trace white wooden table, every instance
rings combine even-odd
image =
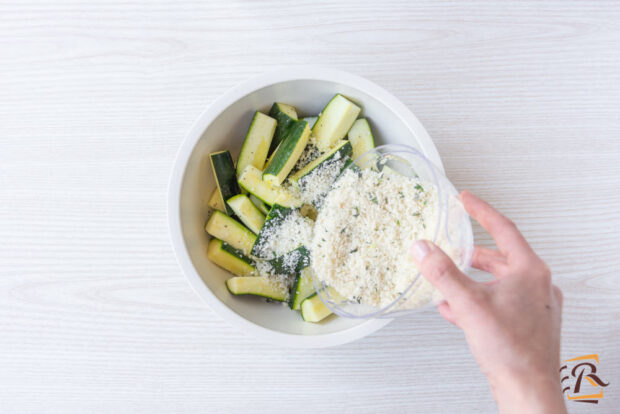
[[[358,73],[389,89],[416,113],[436,142],[449,175],[459,188],[473,190],[512,217],[551,267],[565,294],[562,357],[599,353],[599,373],[611,383],[599,405],[569,403],[571,412],[612,413],[620,403],[620,4],[616,2],[482,2],[238,1],[18,1],[0,2],[0,413],[312,412],[354,413],[490,413],[496,411],[485,381],[468,352],[463,335],[431,310],[394,323],[366,339],[338,348],[308,351],[281,349],[260,343],[229,326],[194,296],[178,267],[169,241],[166,217],[167,181],[177,149],[198,113],[228,88],[254,74],[287,64],[324,64]],[[491,239],[476,228],[477,242],[488,245]]]

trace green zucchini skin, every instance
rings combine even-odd
[[[312,279],[311,270],[309,266],[297,271],[294,283],[289,294],[289,307],[294,310],[299,310],[302,301],[313,294],[315,290]]]
[[[299,246],[299,247],[283,255],[268,261],[272,266],[275,273],[278,274],[284,274],[289,275],[297,273],[302,269],[310,265],[310,251],[304,246]]]
[[[255,263],[249,258],[243,254],[240,250],[236,249],[222,241],[214,237],[209,243],[207,251],[207,257],[211,262],[237,276],[243,276],[253,274],[255,271]]]
[[[274,204],[266,217],[263,227],[257,237],[251,252],[253,256],[268,260],[276,274],[286,274],[291,275],[310,265],[310,251],[304,246],[300,246],[289,252],[277,257],[268,257],[261,252],[260,246],[266,238],[265,233],[269,232],[273,227],[277,226],[289,215],[294,211],[294,209],[281,206],[282,205]]]
[[[279,186],[286,178],[297,162],[308,142],[311,131],[306,121],[301,120],[294,123],[289,129],[283,141],[278,146],[268,162],[263,174],[263,179],[272,182]]]
[[[280,204],[274,204],[269,211],[267,215],[263,226],[256,239],[251,251],[251,255],[264,259],[275,259],[271,257],[266,257],[261,254],[259,246],[266,239],[265,233],[275,226],[279,225],[282,221],[287,216],[292,213],[293,209],[279,205]]]
[[[273,153],[279,144],[281,143],[288,133],[288,131],[295,123],[298,119],[295,108],[289,105],[279,103],[275,102],[270,109],[269,116],[276,119],[277,123],[275,131],[269,151],[269,154]]]
[[[275,301],[284,302],[287,300],[288,290],[276,285],[266,277],[260,276],[253,276],[251,277],[234,277],[226,281],[226,287],[232,295],[239,296],[247,295],[263,297]]]
[[[256,265],[255,264],[254,260],[253,260],[247,256],[240,250],[233,247],[227,243],[223,241],[222,242],[221,249],[243,261],[248,264],[252,266]]]
[[[248,165],[241,174],[238,181],[240,186],[248,192],[267,205],[279,204],[291,207],[297,207],[303,203],[287,191],[280,187],[263,180],[261,171],[252,165]]]
[[[338,146],[334,148],[320,157],[312,161],[303,168],[291,176],[290,180],[294,182],[302,182],[304,178],[317,169],[319,169],[331,161],[337,156],[341,159],[349,158],[352,153],[352,144],[348,141],[341,141]]]
[[[231,208],[227,205],[226,200],[240,193],[240,189],[237,180],[235,166],[230,152],[227,150],[209,154],[213,172],[220,194],[221,199],[228,215],[233,216],[234,214]]]

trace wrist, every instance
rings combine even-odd
[[[535,414],[539,413],[543,414],[552,413],[564,414],[566,411],[560,383],[559,376],[553,373],[543,373],[532,372],[513,375],[509,374],[493,379],[489,378],[492,394],[498,405],[500,414],[524,413],[525,412]]]

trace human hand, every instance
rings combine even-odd
[[[484,283],[475,282],[460,271],[446,254],[431,242],[420,241],[413,245],[411,252],[425,278],[441,292],[446,300],[437,307],[443,317],[463,330],[472,353],[489,382],[494,397],[501,413],[566,413],[561,390],[559,374],[559,360],[562,295],[558,287],[551,284],[551,271],[532,249],[514,224],[481,199],[468,192],[462,192],[461,199],[466,210],[495,240],[498,250],[476,246],[473,255],[472,267],[491,273],[496,277],[493,281]]]

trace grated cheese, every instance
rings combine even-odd
[[[341,172],[347,159],[346,157],[341,157],[340,152],[336,152],[331,159],[325,161],[314,169],[310,173],[299,179],[298,185],[299,189],[299,197],[304,203],[313,205],[320,209],[325,196],[330,190],[332,185]]]
[[[276,272],[273,266],[269,261],[255,257],[253,257],[255,264],[255,269],[254,276],[260,276],[267,277],[277,286],[289,292],[293,281],[289,274],[280,274]]]
[[[435,186],[429,183],[397,174],[386,174],[371,170],[364,170],[358,173],[348,169],[336,183],[325,199],[316,221],[311,247],[312,255],[312,270],[323,282],[337,290],[343,297],[377,308],[385,307],[397,299],[413,282],[418,270],[409,253],[410,246],[418,239],[433,239],[438,221],[438,195]],[[415,294],[410,297],[405,307],[411,308],[426,304],[433,298],[434,288],[423,278],[418,278]]]
[[[309,142],[305,148],[297,162],[294,167],[291,173],[292,174],[297,171],[300,170],[308,164],[317,158],[318,158],[323,154],[314,143],[316,139],[311,135]]]
[[[311,242],[313,234],[313,226],[314,222],[310,219],[301,215],[300,210],[294,209],[280,221],[275,222],[270,226],[268,221],[261,231],[261,237],[258,243],[255,247],[259,256],[264,257],[271,257],[276,258],[290,252],[300,246],[309,246]]]

